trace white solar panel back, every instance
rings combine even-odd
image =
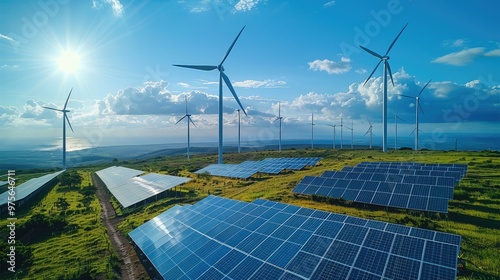
[[[18,185],[15,189],[15,193],[16,201],[22,200],[41,187],[65,171],[64,170],[49,174],[36,178],[31,179],[22,184]],[[0,195],[0,205],[7,204],[8,190]]]
[[[96,172],[108,189],[124,208],[129,207],[161,193],[178,185],[182,184],[192,179],[189,178],[181,177],[152,173],[141,176],[137,176],[144,173],[144,171],[122,167],[114,166]]]

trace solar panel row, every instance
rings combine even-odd
[[[136,204],[186,182],[192,180],[189,178],[174,176],[152,173],[141,176],[137,176],[144,173],[143,171],[122,167],[113,166],[96,172],[96,173],[106,186],[108,189],[124,208],[126,208]]]
[[[307,166],[313,166],[322,158],[267,158],[261,161],[248,161],[238,164],[213,164],[194,172],[200,174],[207,172],[215,176],[246,179],[258,172],[272,174],[277,174],[285,169],[296,170],[300,170]]]
[[[31,179],[19,185],[15,189],[15,197],[17,201],[23,200],[24,199],[37,190],[65,171],[64,170],[49,174],[36,178]],[[6,192],[0,194],[0,205],[4,205],[8,203],[8,199],[9,195],[7,190]]]
[[[442,173],[432,176],[409,172],[383,172],[390,170],[397,170],[395,166],[405,166],[410,169],[403,168],[397,171],[416,171],[411,167],[425,166],[416,163],[403,163],[391,162],[387,164],[381,163],[362,163],[354,167],[345,167],[340,171],[326,171],[319,177],[305,176],[292,192],[304,194],[312,194],[343,199],[358,202],[377,205],[434,212],[448,213],[448,200],[453,199],[453,193],[455,182],[455,177],[449,177],[450,172],[460,173],[459,179],[464,175],[457,171],[436,171]],[[391,166],[395,168],[383,169],[384,166]],[[381,168],[367,167],[371,166],[381,166]],[[426,164],[429,168],[434,165]],[[447,169],[447,166],[440,166]]]
[[[191,206],[175,206],[130,232],[130,236],[164,279],[348,279],[455,279],[461,237],[457,235],[358,218],[259,199],[251,203],[210,196]]]
[[[430,163],[403,162],[362,162],[357,165],[357,167],[367,167],[386,168],[407,169],[411,169],[425,171],[444,171],[461,172],[462,176],[466,174],[467,170],[467,164],[452,164]]]

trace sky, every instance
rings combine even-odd
[[[399,95],[416,96],[427,82],[432,80],[421,93],[420,131],[429,138],[456,133],[500,133],[500,36],[499,1],[421,1],[403,0],[373,1],[347,0],[325,1],[217,0],[167,1],[90,0],[55,0],[21,1],[0,1],[0,116],[1,150],[58,145],[62,135],[62,114],[42,107],[62,108],[71,89],[72,93],[66,109],[74,132],[68,129],[69,149],[113,145],[186,143],[187,122],[176,123],[188,110],[196,127],[191,126],[191,142],[217,142],[219,73],[176,67],[172,64],[218,65],[240,30],[244,29],[224,63],[224,68],[247,114],[241,116],[242,142],[275,141],[279,135],[277,118],[279,106],[283,120],[283,139],[311,139],[311,118],[314,113],[314,138],[332,139],[332,128],[326,125],[340,124],[341,117],[345,126],[354,127],[354,136],[362,141],[368,141],[367,131],[373,122],[374,142],[381,142],[383,74],[382,66],[366,81],[380,59],[361,49],[361,45],[383,56],[404,25],[408,24],[389,53],[394,85],[388,84],[388,137],[393,137],[395,113],[401,118],[398,129],[401,135],[410,136],[415,127],[415,99]],[[238,105],[225,84],[223,84],[224,141],[233,141],[237,138]]]

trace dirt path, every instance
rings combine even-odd
[[[106,192],[103,185],[94,178],[92,178],[97,190],[96,194],[102,209],[101,214],[101,219],[107,230],[113,249],[120,255],[122,260],[121,269],[121,279],[126,280],[133,280],[143,278],[147,273],[141,263],[128,239],[120,232],[118,230],[117,225],[124,219],[116,217],[116,214],[110,202],[110,194]]]

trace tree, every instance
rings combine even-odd
[[[76,186],[80,186],[83,180],[83,178],[78,172],[73,170],[74,171],[67,171],[63,173],[59,176],[60,184],[64,186],[74,187]]]

